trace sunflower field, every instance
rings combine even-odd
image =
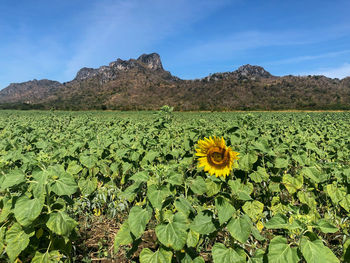
[[[0,262],[104,262],[178,263],[288,262],[327,263],[350,262],[350,112],[268,112],[186,113],[174,112],[166,106],[156,112],[104,112],[0,111]]]

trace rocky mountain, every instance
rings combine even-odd
[[[0,108],[48,109],[52,108],[77,110],[98,109],[138,110],[149,109],[156,109],[165,104],[173,106],[178,110],[262,110],[285,109],[350,109],[350,77],[341,80],[328,78],[323,76],[288,76],[280,77],[274,76],[260,66],[244,65],[232,72],[216,73],[201,79],[191,80],[183,80],[164,70],[159,54],[142,54],[138,59],[123,60],[118,59],[107,66],[102,66],[96,69],[92,68],[82,68],[72,81],[64,83],[47,80],[35,80],[22,83],[12,84],[0,91]]]

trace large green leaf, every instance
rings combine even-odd
[[[67,172],[71,175],[75,175],[77,174],[83,169],[81,165],[79,165],[75,160],[74,162],[70,162],[67,168]]]
[[[161,248],[156,251],[157,252],[153,252],[149,249],[147,248],[145,248],[141,251],[140,256],[140,263],[171,263],[172,259],[172,253],[171,251],[167,251]]]
[[[173,248],[175,250],[181,250],[184,246],[186,244],[187,236],[187,232],[188,226],[187,217],[183,214],[179,212],[173,216],[173,217],[171,221],[165,224],[161,224],[156,227],[155,230],[158,239],[164,246]]]
[[[114,249],[115,255],[118,251],[120,246],[123,245],[127,245],[133,242],[133,237],[132,239],[131,231],[129,225],[128,220],[126,220],[118,231],[118,232],[115,237],[114,242]]]
[[[83,195],[88,196],[93,193],[96,189],[98,184],[98,181],[97,177],[92,177],[90,176],[85,179],[83,177],[79,179],[78,184],[79,188]]]
[[[268,253],[268,262],[271,263],[290,263],[299,262],[299,257],[297,253],[297,248],[295,247],[289,247],[291,246],[287,244],[287,239],[281,236],[276,236],[270,241]]]
[[[70,234],[77,224],[77,222],[69,216],[66,212],[62,211],[58,211],[50,214],[47,222],[46,225],[51,231],[57,234],[65,237],[69,237]]]
[[[129,214],[128,221],[131,233],[137,238],[141,237],[145,230],[146,226],[151,218],[152,214],[150,210],[146,208],[144,208],[144,209],[139,206],[136,206],[132,207]]]
[[[213,181],[210,177],[205,180],[207,190],[206,193],[209,197],[213,196],[220,192],[221,188],[221,182],[217,182]]]
[[[240,243],[245,243],[249,237],[252,227],[252,223],[250,219],[247,215],[243,215],[239,218],[232,218],[228,224],[227,227],[228,231],[229,231],[233,238],[237,239]]]
[[[254,152],[243,155],[238,161],[238,165],[239,169],[249,172],[252,168],[253,164],[258,160],[258,158],[257,154]]]
[[[147,196],[151,203],[153,207],[158,209],[161,210],[163,203],[168,196],[172,194],[171,193],[166,186],[163,186],[159,188],[158,189],[156,185],[150,185],[147,190]]]
[[[334,263],[338,263],[340,262],[330,249],[323,244],[322,240],[316,239],[318,240],[311,241],[306,237],[302,237],[300,244],[300,249],[307,263],[317,263],[321,262]]]
[[[342,187],[338,186],[334,183],[332,184],[328,184],[326,187],[327,194],[328,194],[334,204],[338,204],[344,197],[346,194],[346,189],[345,189]]]
[[[9,199],[5,198],[1,201],[3,202],[3,206],[0,213],[0,223],[4,222],[12,211],[12,203],[14,199],[13,198]]]
[[[230,180],[228,183],[231,189],[233,194],[240,200],[247,201],[252,199],[250,196],[253,190],[253,185],[250,183],[245,184],[241,183],[240,179],[235,179],[237,180]]]
[[[250,174],[249,176],[253,181],[257,183],[261,183],[263,181],[267,181],[269,177],[269,174],[267,173],[265,168],[259,166],[256,171]]]
[[[209,211],[203,211],[199,213],[196,216],[190,226],[190,230],[191,229],[199,233],[200,234],[209,234],[215,231],[217,229],[216,228],[213,222],[212,213]]]
[[[54,250],[49,252],[47,250],[45,253],[35,252],[35,254],[32,260],[31,259],[31,263],[56,263],[61,261],[59,260],[63,257],[62,256],[58,250]]]
[[[198,243],[200,235],[200,234],[190,229],[188,232],[186,243],[188,247],[195,247]]]
[[[215,206],[218,211],[218,218],[221,225],[231,219],[234,212],[236,211],[232,204],[230,204],[228,200],[222,197],[219,197],[215,199]]]
[[[79,159],[81,163],[82,164],[88,168],[90,169],[94,167],[98,161],[98,160],[95,156],[91,155],[89,156],[85,155],[81,155]]]
[[[0,175],[2,178],[3,176],[3,180],[0,186],[0,191],[4,190],[10,187],[17,185],[26,181],[25,179],[25,175],[23,171],[19,169],[14,169],[16,170],[12,170],[7,173],[3,174],[5,175]]]
[[[301,171],[302,174],[308,178],[313,182],[315,183],[319,183],[323,182],[327,180],[327,176],[326,174],[321,172],[318,168],[314,167],[304,167]]]
[[[18,256],[29,244],[31,234],[25,232],[22,228],[20,224],[16,223],[6,232],[6,244],[7,244],[6,248],[6,252],[11,262],[14,262],[15,260]]]
[[[316,227],[318,228],[324,233],[334,233],[338,231],[339,231],[339,229],[328,221],[324,219],[321,219],[317,222]]]
[[[275,216],[270,219],[270,220],[265,223],[265,227],[268,229],[275,229],[284,228],[288,228],[288,218],[284,215],[280,214],[276,214]]]
[[[284,158],[277,158],[275,161],[275,168],[284,168],[288,167],[288,160]]]
[[[1,228],[0,226],[0,256],[2,253],[4,248],[5,236],[6,227],[2,226]]]
[[[339,202],[340,206],[341,206],[348,212],[350,212],[350,194],[347,194],[347,195],[343,197],[343,199]]]
[[[224,244],[220,243],[215,243],[212,249],[213,262],[216,263],[242,263],[246,262],[245,258],[243,258],[232,248],[226,248]]]
[[[289,174],[284,174],[282,180],[283,183],[287,189],[290,194],[292,194],[296,192],[298,190],[302,188],[304,182],[303,177],[301,174],[294,176],[293,176]]]
[[[207,191],[207,186],[204,179],[202,177],[198,176],[194,179],[190,178],[187,180],[187,182],[190,188],[195,194],[202,195]]]
[[[32,223],[40,214],[43,207],[44,201],[37,198],[31,199],[24,195],[17,199],[14,209],[14,214],[16,219],[22,226],[26,226]]]
[[[262,216],[264,205],[260,202],[256,200],[253,200],[255,201],[245,203],[242,208],[245,213],[255,222]]]
[[[188,216],[191,212],[195,212],[194,208],[192,207],[190,202],[185,198],[181,197],[179,197],[175,202],[175,206],[178,211],[183,213]]]
[[[51,190],[58,195],[70,195],[74,194],[77,190],[78,187],[72,175],[71,175],[67,173],[62,173],[64,174],[60,174],[58,179],[54,180],[54,181],[51,186]]]

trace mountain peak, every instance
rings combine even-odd
[[[236,73],[242,76],[247,77],[259,77],[268,78],[272,76],[269,72],[264,69],[263,67],[254,65],[247,64],[242,66],[241,66],[233,73]]]
[[[147,67],[153,70],[163,70],[163,68],[159,54],[155,53],[150,53],[152,54],[142,54],[137,60],[147,65]]]

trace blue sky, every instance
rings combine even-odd
[[[173,74],[185,79],[202,78],[210,73],[232,71],[244,64],[260,65],[274,75],[294,75],[323,74],[330,77],[342,78],[350,75],[350,0],[336,0],[332,1],[320,0],[301,1],[259,0],[102,0],[0,0],[0,90],[11,83],[44,78],[65,82],[73,79],[77,71],[83,67],[98,67],[120,58],[125,59],[136,58],[143,53],[157,52],[161,56],[164,68]]]

